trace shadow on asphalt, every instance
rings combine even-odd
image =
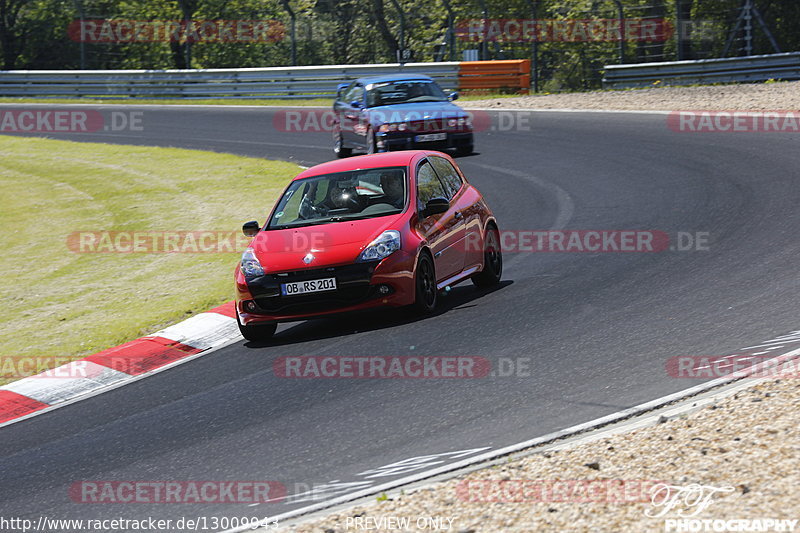
[[[513,284],[513,280],[504,280],[494,288],[480,289],[467,285],[456,287],[446,294],[440,292],[440,298],[435,312],[429,315],[420,315],[407,308],[374,309],[348,313],[303,321],[276,334],[271,340],[264,342],[247,341],[244,346],[248,348],[258,348],[290,345],[303,342],[333,338],[362,332],[379,330],[433,319],[444,314],[476,306],[474,302],[487,295],[505,289]]]

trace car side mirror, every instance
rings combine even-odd
[[[361,107],[361,103],[358,101],[352,101],[351,103],[350,101],[350,106],[354,108],[360,109]]]
[[[259,225],[257,221],[250,221],[243,224],[242,229],[244,235],[248,237],[252,237],[256,236],[260,229]]]
[[[450,204],[448,200],[444,198],[431,198],[427,203],[421,214],[425,218],[438,214],[446,212],[450,208]]]
[[[449,94],[448,98],[452,101],[456,100],[459,98],[459,94],[457,92],[453,92]]]

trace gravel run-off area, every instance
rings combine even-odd
[[[800,512],[800,388],[795,378],[766,381],[689,415],[672,420],[554,452],[539,453],[450,480],[335,513],[318,520],[282,529],[294,532],[334,533],[360,531],[451,531],[456,533],[481,532],[626,532],[675,531],[682,523],[689,532],[701,520],[723,520],[738,528],[731,520],[799,520]],[[692,483],[707,487],[702,493],[687,491]],[[656,493],[660,483],[672,486],[668,498],[666,489]],[[691,504],[709,497],[707,508]],[[800,521],[794,523],[794,531],[800,531]],[[696,521],[667,523],[679,519]]]
[[[735,111],[800,111],[800,81],[758,84],[685,87],[676,87],[615,91],[600,91],[581,93],[570,93],[548,94],[466,101],[462,104],[464,108],[541,109],[633,110],[679,111],[684,110]]]

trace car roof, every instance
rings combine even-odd
[[[360,78],[355,80],[365,85],[373,83],[404,81],[409,81],[413,80],[420,81],[433,81],[433,79],[427,75],[421,74],[408,73],[406,74],[390,74],[373,76]]]
[[[295,177],[293,181],[310,177],[339,172],[344,172],[354,170],[396,166],[409,166],[420,156],[431,154],[441,155],[439,153],[423,150],[406,150],[404,151],[388,152],[366,155],[352,157],[339,160],[334,160],[314,166],[306,170]]]

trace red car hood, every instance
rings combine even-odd
[[[266,272],[279,272],[309,269],[353,263],[364,248],[384,231],[388,229],[400,229],[395,226],[402,214],[371,219],[348,221],[279,230],[262,231],[249,243]],[[309,254],[314,256],[310,263],[305,263],[304,258]]]

